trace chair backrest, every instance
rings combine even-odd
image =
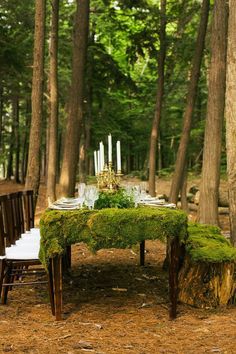
[[[32,228],[34,228],[34,215],[35,211],[34,206],[34,195],[33,190],[27,190],[22,192],[23,199],[23,203],[25,226],[25,230],[29,231]]]
[[[7,247],[15,243],[16,237],[17,239],[17,234],[14,222],[14,214],[13,210],[12,201],[10,195],[1,195],[0,198],[1,214],[2,218],[2,222],[3,228],[2,232],[4,236],[5,241],[4,242]]]
[[[13,212],[13,219],[15,231],[15,238],[18,239],[23,232],[24,234],[25,228],[24,222],[23,207],[23,198],[22,196],[23,194],[20,190],[19,192],[13,193],[10,194],[9,197],[11,201]]]

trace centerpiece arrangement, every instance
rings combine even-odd
[[[105,161],[104,146],[103,142],[99,142],[99,150],[94,151],[94,161],[95,173],[97,180],[98,188],[101,190],[118,190],[119,186],[122,175],[121,168],[121,146],[120,141],[116,141],[116,158],[117,162],[116,167],[116,172],[115,172],[112,160],[112,137],[110,133],[108,136],[108,158],[106,163]]]

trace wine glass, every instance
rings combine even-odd
[[[148,194],[147,193],[147,183],[143,181],[143,182],[140,183],[140,200],[143,201],[144,201]]]
[[[132,187],[131,183],[128,182],[124,187],[126,195],[130,197],[132,196]]]
[[[90,209],[94,209],[94,205],[96,200],[98,199],[98,194],[99,196],[98,190],[96,186],[88,186],[85,191],[85,203],[88,207]]]
[[[135,205],[135,207],[137,207],[139,202],[140,202],[141,198],[140,186],[139,185],[135,185],[132,189],[132,195]]]
[[[86,184],[84,183],[79,183],[77,184],[78,192],[78,200],[79,208],[82,208],[85,200],[85,194]]]

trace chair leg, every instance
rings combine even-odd
[[[0,299],[2,295],[2,291],[3,287],[2,288],[4,278],[5,268],[5,261],[6,260],[2,259],[0,261]]]
[[[10,263],[7,267],[7,269],[4,279],[3,285],[2,285],[3,287],[2,296],[1,298],[2,304],[6,304],[7,302],[8,291],[10,290],[10,285],[8,285],[4,286],[4,283],[9,284],[11,281],[12,275],[11,277],[12,270],[12,266]]]
[[[62,315],[62,257],[60,256],[55,256],[52,260],[52,268],[53,280],[54,294],[55,312],[56,320],[61,320],[62,318],[61,313]]]

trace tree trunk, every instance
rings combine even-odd
[[[10,140],[9,150],[7,164],[6,179],[9,180],[10,180],[12,175],[13,175],[13,157],[14,141],[14,129],[12,125],[12,128]]]
[[[201,19],[199,27],[195,50],[192,65],[190,80],[189,84],[187,97],[186,106],[183,119],[183,128],[179,146],[177,156],[175,167],[174,175],[172,181],[170,193],[170,201],[177,204],[179,192],[182,184],[183,178],[184,169],[186,161],[187,146],[189,142],[192,119],[197,92],[197,87],[199,79],[200,74],[200,70],[203,53],[205,37],[207,27],[209,10],[209,0],[203,0],[202,8],[201,13]]]
[[[19,131],[19,101],[18,96],[14,96],[12,100],[12,110],[13,120],[14,140],[14,148],[15,160],[14,179],[16,183],[19,183],[20,182],[19,175],[19,166],[20,150]]]
[[[80,141],[79,152],[79,181],[80,183],[84,183],[86,182],[86,178],[85,161],[86,156],[85,147],[85,142],[84,133],[81,137]]]
[[[88,79],[87,98],[87,119],[85,119],[85,175],[89,175],[89,165],[90,157],[88,153],[90,148],[91,140],[91,135],[92,115],[93,95],[93,87],[92,87],[93,69],[91,63],[88,68]],[[92,41],[94,42],[94,34],[92,37]]]
[[[21,168],[21,183],[24,183],[27,171],[28,155],[28,146],[29,146],[28,142],[29,128],[30,124],[31,106],[30,101],[28,98],[26,101],[25,118],[25,122],[23,135],[22,140],[22,149]]]
[[[3,120],[3,88],[1,84],[0,86],[0,150],[1,152],[2,144],[2,136]]]
[[[222,135],[222,128],[224,116],[225,96],[226,62],[226,50],[228,10],[227,5],[225,0],[215,0],[213,14],[213,18],[211,34],[211,60],[209,73],[208,97],[206,122],[204,143],[202,172],[200,189],[199,212],[198,218],[200,223],[218,225],[218,204],[219,194],[220,172],[221,145]]]
[[[49,46],[50,65],[49,82],[49,87],[50,113],[48,123],[49,134],[48,145],[47,177],[47,195],[48,203],[53,203],[56,199],[56,184],[57,162],[57,142],[58,120],[58,75],[57,71],[58,59],[58,32],[59,10],[59,0],[52,0],[51,5],[52,10],[51,21],[50,48]]]
[[[183,265],[179,273],[179,301],[200,308],[210,308],[227,305],[234,296],[236,287],[234,276],[235,267],[234,262],[210,263],[199,262],[195,263],[191,263],[189,257],[185,257]]]
[[[35,203],[36,204],[40,180],[40,155],[41,133],[42,120],[43,110],[42,112],[43,104],[43,88],[44,66],[44,48],[45,26],[45,0],[37,0],[35,3],[35,29],[34,36],[33,71],[31,103],[32,105],[32,114],[30,134],[29,149],[26,182],[26,189],[34,189]]]
[[[159,128],[160,124],[162,107],[162,103],[164,92],[164,69],[166,50],[166,45],[165,41],[166,33],[166,0],[161,0],[161,9],[160,14],[161,18],[160,33],[160,47],[158,59],[158,76],[157,95],[156,100],[155,111],[152,126],[150,139],[149,162],[149,193],[151,196],[155,196],[155,182],[156,170],[157,140],[159,133]]]
[[[68,109],[66,133],[64,142],[63,158],[60,179],[60,191],[62,195],[73,195],[75,186],[77,165],[79,156],[79,151],[78,147],[79,145],[81,125],[83,116],[84,83],[85,60],[86,60],[87,43],[89,19],[89,0],[77,0],[77,7],[75,19],[74,36],[72,71],[72,79]]]
[[[229,12],[228,33],[227,56],[227,63],[226,86],[226,109],[225,113],[226,119],[226,135],[227,157],[227,166],[228,176],[229,194],[230,221],[231,241],[236,248],[236,176],[236,151],[235,147],[236,127],[236,58],[236,35],[235,37],[236,29],[236,4],[235,0],[229,0]]]
[[[187,166],[185,166],[184,169],[183,182],[181,186],[181,209],[185,210],[186,212],[190,211],[188,209],[187,190]]]

